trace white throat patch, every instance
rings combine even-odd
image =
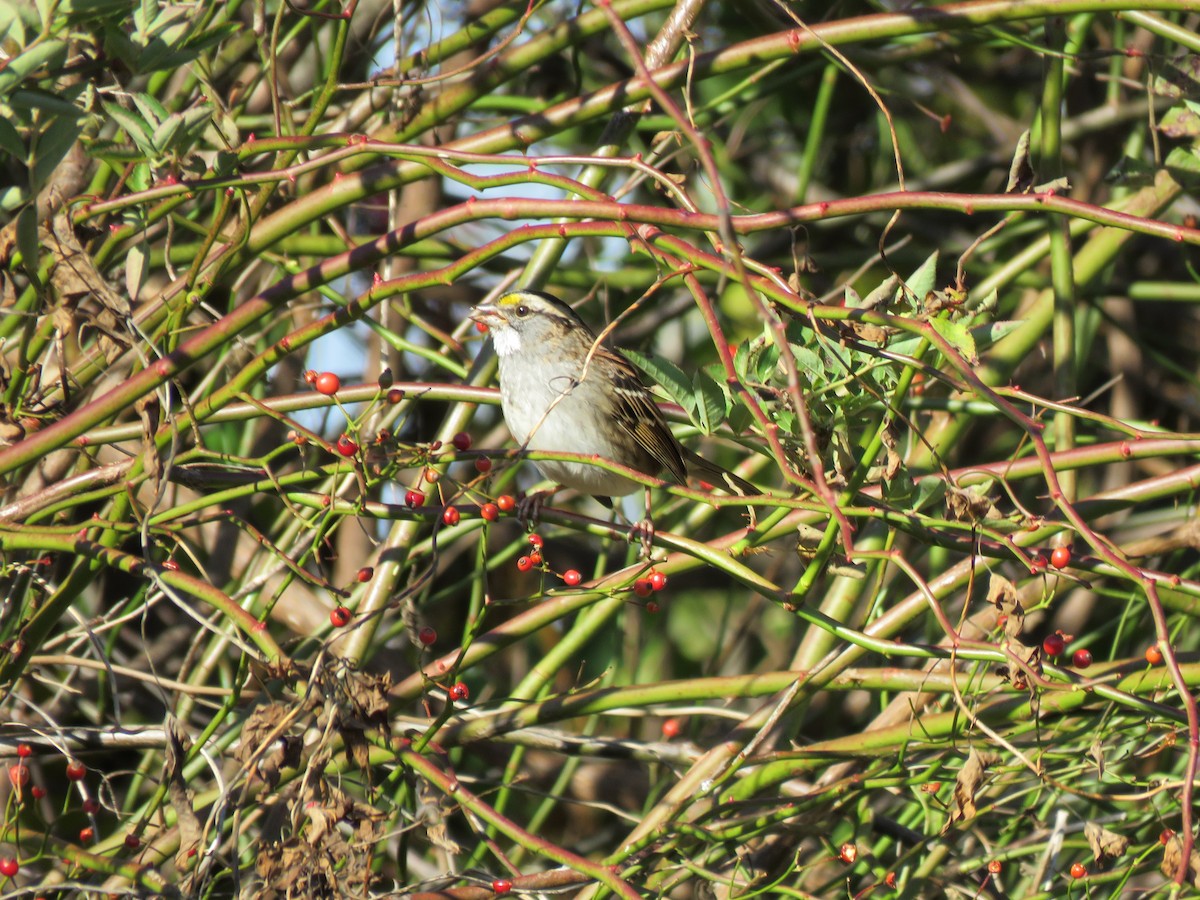
[[[505,357],[519,350],[521,341],[519,332],[511,326],[491,330],[493,345],[498,356]]]

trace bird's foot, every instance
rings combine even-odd
[[[555,494],[562,487],[556,487],[549,490],[539,491],[526,495],[519,500],[516,509],[518,522],[523,530],[528,530],[532,526],[536,525],[542,510],[547,500]]]
[[[642,548],[641,559],[650,559],[653,548],[653,543],[656,533],[653,521],[648,517],[633,525],[628,535],[629,543],[640,541]]]

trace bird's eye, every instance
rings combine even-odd
[[[524,305],[520,305],[516,307],[516,313],[518,317],[524,317],[528,315],[530,311],[528,306]]]

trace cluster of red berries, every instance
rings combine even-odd
[[[1057,657],[1064,652],[1066,645],[1073,640],[1073,636],[1064,634],[1060,629],[1054,633],[1046,636],[1042,645],[1043,652],[1047,658]],[[1092,653],[1088,649],[1081,648],[1075,650],[1072,655],[1072,664],[1075,668],[1084,669],[1089,667],[1093,661]]]
[[[542,537],[536,533],[533,533],[528,536],[528,540],[533,549],[529,554],[518,558],[517,565],[518,571],[525,572],[543,564],[542,550],[544,545],[544,541]]]
[[[656,570],[651,570],[648,574],[635,580],[632,590],[638,597],[645,598],[656,592],[660,592],[666,588],[669,579],[665,574]]]
[[[1040,552],[1034,552],[1031,557],[1031,573],[1036,574],[1047,567],[1047,561],[1054,569],[1062,569],[1071,565],[1072,555],[1070,548],[1066,546],[1055,547],[1050,553],[1048,559]]]

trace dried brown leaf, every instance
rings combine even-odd
[[[959,521],[974,522],[999,519],[1001,514],[988,497],[974,489],[963,489],[951,484],[947,484],[946,503],[948,513],[951,518]]]
[[[1003,628],[1005,636],[1011,640],[1021,634],[1025,615],[1023,607],[1019,601],[1016,587],[1012,581],[992,572],[986,601],[997,608],[997,614],[1005,617]]]
[[[75,314],[69,317],[71,324],[91,325],[100,332],[99,342],[106,359],[110,361],[130,346],[128,323],[133,315],[129,300],[112,288],[97,268],[93,259],[84,249],[75,235],[69,216],[61,211],[51,221],[51,227],[42,235],[56,262],[50,273],[50,281],[63,305]],[[61,333],[70,334],[75,329],[60,327],[67,322],[56,314],[54,320]],[[88,300],[99,303],[99,309],[93,308],[86,313],[81,312],[81,305]]]
[[[1178,875],[1183,859],[1183,840],[1179,835],[1173,835],[1164,846],[1163,859],[1160,865],[1160,869],[1167,878],[1174,880]],[[1187,876],[1195,888],[1200,889],[1200,851],[1193,847],[1188,861]]]
[[[1094,740],[1089,749],[1089,755],[1097,762],[1097,777],[1103,779],[1105,772],[1105,755],[1102,741],[1098,738]]]
[[[278,784],[282,768],[298,768],[302,757],[302,742],[299,737],[286,733],[295,711],[292,706],[279,702],[262,705],[252,713],[244,725],[240,742],[235,755],[243,765],[249,767],[271,787]]]
[[[1092,850],[1094,859],[1097,861],[1113,859],[1124,854],[1129,846],[1129,840],[1123,836],[1110,831],[1098,824],[1091,822],[1086,822],[1084,830],[1085,836]]]
[[[976,816],[977,810],[975,801],[987,768],[999,762],[1001,758],[997,753],[989,752],[980,753],[973,747],[956,779],[950,817],[942,831],[944,835],[955,822],[968,820]]]
[[[187,787],[183,775],[183,766],[189,741],[181,724],[174,716],[169,716],[166,722],[166,747],[163,778],[168,790],[168,799],[176,815],[180,838],[175,863],[181,869],[185,869],[194,858],[203,836],[202,825],[193,807],[193,794]]]

